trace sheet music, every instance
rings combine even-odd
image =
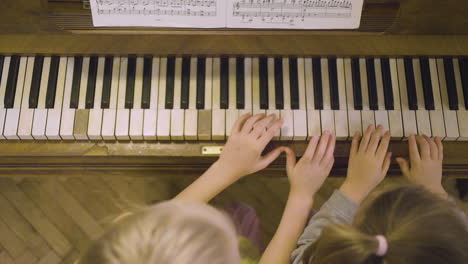
[[[232,28],[280,28],[303,29],[351,29],[359,27],[363,3],[363,0],[228,0],[227,27]]]
[[[94,26],[147,26],[170,27],[187,27],[204,28],[225,27],[226,22],[225,18],[226,6],[225,0],[90,0]]]

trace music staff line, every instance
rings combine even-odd
[[[96,0],[98,7],[103,6],[113,6],[117,5],[122,6],[126,5],[135,7],[136,6],[144,6],[165,7],[179,7],[183,6],[202,7],[216,7],[217,3],[217,0],[121,0],[117,1],[111,0]]]
[[[327,18],[344,18],[351,17],[351,13],[329,12],[306,12],[302,13],[294,12],[280,12],[260,11],[235,11],[232,16],[243,17],[259,17],[266,18],[264,17],[278,18],[282,17],[287,18],[318,18],[316,17],[322,18],[326,17]]]
[[[234,9],[260,9],[258,8],[265,9],[307,9],[311,8],[316,9],[335,9],[333,8],[342,9],[352,9],[352,3],[348,1],[341,1],[343,2],[335,1],[312,1],[314,2],[296,3],[282,3],[274,2],[256,3],[252,3],[238,2],[234,4]]]
[[[145,10],[147,9],[139,10],[115,10],[117,9],[111,10],[104,10],[100,9],[97,14],[104,15],[112,15],[116,14],[123,15],[147,15],[170,16],[199,16],[203,17],[212,16],[216,16],[216,11],[207,11],[203,10],[197,11],[193,11],[189,9],[183,10],[163,10],[159,9],[153,10]]]

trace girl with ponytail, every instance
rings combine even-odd
[[[371,126],[360,141],[359,133],[353,139],[350,154],[347,177],[343,184],[311,219],[297,243],[297,247],[292,254],[292,264],[418,264],[468,264],[468,219],[449,197],[441,185],[442,173],[443,148],[440,138],[431,139],[426,136],[408,137],[410,163],[402,158],[396,158],[403,174],[410,184],[389,189],[379,193],[373,193],[371,198],[366,196],[385,178],[388,167],[385,157],[389,139],[388,131],[382,138],[383,129],[379,126],[375,131]]]

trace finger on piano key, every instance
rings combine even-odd
[[[307,122],[308,140],[313,136],[321,136],[321,129],[320,110],[315,108],[315,99],[314,90],[315,92],[313,77],[313,64],[311,58],[304,58],[304,75],[306,96],[307,118]]]
[[[212,102],[212,140],[225,140],[225,124],[226,122],[225,109],[221,109],[220,101],[221,97],[221,90],[220,92],[221,86],[221,61],[219,57],[215,57],[217,58],[213,58],[212,81],[212,91],[213,95]]]
[[[389,70],[391,83],[390,90],[389,94],[392,93],[393,108],[389,108],[393,110],[388,110],[389,122],[390,130],[392,139],[402,139],[404,135],[402,115],[401,109],[400,92],[398,76],[397,62],[395,58],[391,58],[389,61]]]
[[[236,97],[237,91],[236,66],[237,62],[235,57],[229,58],[228,63],[228,108],[226,111],[226,136],[230,136],[232,128],[239,116],[239,111],[237,108],[237,101]]]
[[[26,71],[27,61],[27,57],[19,57],[17,64],[18,64],[17,69],[11,69],[11,64],[6,90],[6,94],[9,90],[9,82],[11,85],[16,84],[10,90],[13,94],[11,97],[5,94],[5,108],[7,108],[5,118],[5,127],[3,133],[6,139],[13,140],[19,139],[18,135],[17,135],[22,95],[24,84]],[[17,75],[13,77],[16,81],[11,82],[10,74],[12,70],[14,70]],[[11,100],[11,107],[9,104],[8,100]]]
[[[412,63],[413,61],[413,67],[415,86],[417,102],[416,119],[417,119],[418,135],[426,135],[430,137],[432,136],[431,129],[431,124],[429,114],[429,112],[425,109],[423,88],[421,71],[420,64],[420,60],[417,58],[413,58]]]
[[[212,126],[212,96],[212,76],[213,58],[198,57],[197,74],[197,86],[198,94],[197,96],[199,103],[197,103],[197,109],[199,109],[198,130],[198,139],[207,141],[211,140]]]
[[[89,114],[89,109],[86,109],[86,95],[89,75],[90,57],[86,56],[82,58],[83,60],[79,92],[78,104],[78,108],[76,110],[75,116],[73,133],[76,140],[88,140],[87,134],[88,130]]]
[[[450,110],[450,101],[449,103],[447,84],[445,71],[444,60],[440,58],[436,59],[438,77],[439,81],[438,83],[440,88],[441,102],[443,112],[444,120],[446,131],[446,136],[444,140],[449,141],[453,141],[457,140],[459,136],[457,115],[456,111]]]
[[[144,58],[144,84],[143,82],[144,91],[142,101],[142,105],[146,107],[144,110],[143,135],[145,140],[157,140],[157,113],[159,90],[159,80],[160,58],[153,58],[149,56]],[[145,98],[149,98],[147,103]]]
[[[65,80],[64,95],[62,103],[62,111],[60,127],[60,137],[64,140],[74,140],[73,130],[75,115],[75,108],[73,108],[71,103],[72,91],[74,87],[75,83],[79,83],[79,79],[81,75],[77,75],[75,69],[76,61],[76,57],[68,57],[67,60],[66,75]],[[77,88],[79,90],[79,84]]]
[[[29,98],[32,81],[33,72],[35,61],[35,57],[31,56],[32,57],[28,57],[26,71],[24,87],[22,97],[20,116],[18,127],[18,137],[22,140],[32,140],[33,138],[31,133],[32,131],[32,124],[34,116],[34,109],[29,108]]]
[[[416,116],[415,111],[411,110],[410,109],[408,100],[407,85],[405,69],[405,64],[404,59],[399,58],[397,61],[398,81],[400,90],[402,114],[403,126],[404,137],[406,138],[411,135],[416,135],[418,130],[417,131],[417,127]]]
[[[143,131],[144,111],[141,105],[142,101],[143,81],[143,71],[144,61],[143,57],[137,57],[136,62],[136,68],[134,77],[135,77],[134,85],[134,89],[132,107],[130,111],[130,122],[129,133],[130,139],[135,141],[139,140],[143,140]]]
[[[293,111],[291,107],[291,89],[290,60],[287,56],[282,59],[282,66],[281,64],[283,75],[283,86],[282,84],[283,92],[282,100],[282,105],[278,105],[284,107],[280,112],[280,116],[284,121],[282,128],[281,127],[280,139],[284,141],[289,141],[293,140],[294,136],[294,116]]]
[[[462,82],[460,69],[459,62],[459,58],[453,58],[454,74],[458,100],[458,106],[457,115],[459,127],[459,132],[460,136],[457,141],[468,141],[468,112],[465,103],[463,92]]]
[[[374,70],[376,90],[377,103],[377,107],[375,111],[375,124],[383,126],[384,131],[389,131],[390,129],[389,123],[388,114],[385,108],[384,92],[384,88],[381,65],[381,61],[379,58],[375,58],[373,62],[374,66]]]
[[[119,92],[119,83],[120,65],[121,57],[106,57],[105,73],[103,85],[103,101],[101,105],[103,109],[103,119],[102,126],[101,135],[104,140],[116,140],[115,134],[117,105],[117,100]]]
[[[328,58],[320,58],[321,66],[322,89],[323,101],[323,110],[320,111],[321,119],[321,123],[322,133],[327,130],[334,135],[335,131],[335,123],[334,112],[331,108],[330,85],[329,79],[328,64]]]
[[[356,90],[355,85],[360,85],[360,73],[358,72],[359,68],[359,64],[358,60],[355,66],[353,71],[353,66],[352,59],[348,58],[345,58],[344,61],[345,74],[346,90],[346,98],[347,110],[349,129],[349,136],[352,137],[357,132],[362,133],[362,128],[361,115],[360,111],[362,108],[362,102],[360,103],[361,109],[356,108],[355,98]],[[354,80],[359,80],[358,82]]]
[[[55,91],[55,95],[53,99],[53,107],[48,109],[47,121],[46,130],[46,135],[49,140],[61,140],[60,133],[60,128],[62,108],[62,104],[64,96],[64,91],[66,75],[67,57],[58,57],[58,68],[56,86]]]
[[[102,123],[103,111],[101,107],[103,88],[104,77],[105,59],[104,57],[99,57],[96,62],[92,62],[93,66],[93,70],[92,77],[95,80],[88,83],[88,91],[86,100],[87,106],[90,107],[88,127],[88,136],[90,140],[102,140],[101,132],[102,130]],[[93,82],[95,87],[93,89]],[[96,68],[94,71],[94,66]]]
[[[337,73],[337,77],[338,97],[334,100],[338,100],[338,110],[334,110],[335,120],[335,128],[336,138],[339,140],[344,140],[348,139],[349,135],[348,118],[346,98],[346,82],[344,60],[343,58],[337,58],[336,61]]]
[[[174,87],[173,106],[171,113],[171,130],[170,134],[171,140],[184,140],[184,111],[181,107],[181,99],[182,79],[181,81],[182,73],[182,57],[177,57],[175,61]]]
[[[293,110],[294,134],[293,140],[298,141],[303,141],[307,139],[307,115],[305,83],[305,65],[304,58],[290,57],[290,70],[291,102],[291,107]]]
[[[439,80],[437,68],[436,60],[437,59],[433,58],[428,59],[428,64],[429,68],[428,72],[430,80],[430,86],[426,88],[431,90],[430,94],[433,99],[433,110],[429,111],[432,133],[432,137],[439,137],[444,140],[446,136],[445,124],[444,119],[443,111],[440,94]]]
[[[268,76],[268,103],[266,113],[266,115],[275,115],[277,119],[281,117],[280,112],[276,107],[276,97],[280,95],[282,96],[283,91],[282,89],[283,83],[277,84],[277,79],[276,74],[282,72],[282,64],[280,59],[278,66],[281,70],[276,70],[277,66],[274,58],[267,58]],[[281,131],[280,129],[274,137],[273,140],[280,140]],[[282,74],[278,80],[283,80]],[[277,86],[279,91],[281,87],[281,91],[277,94]]]
[[[45,108],[47,91],[49,78],[51,61],[51,57],[45,57],[43,63],[40,86],[39,89],[39,94],[37,102],[37,107],[34,111],[34,114],[32,130],[32,135],[35,140],[46,140],[45,132],[47,117],[47,109]]]
[[[121,57],[120,67],[119,82],[118,96],[117,101],[116,120],[115,135],[118,140],[130,140],[129,133],[130,109],[125,108],[126,95],[127,83],[128,59],[127,57]]]
[[[360,57],[359,62],[359,67],[361,83],[362,101],[361,122],[362,120],[362,131],[365,131],[369,125],[375,125],[375,116],[374,111],[370,110],[369,95],[368,83],[367,72],[367,66],[366,59]]]
[[[0,73],[1,74],[0,81],[0,96],[4,96],[5,95],[7,80],[11,58],[10,56],[5,56],[2,67],[2,71]],[[4,128],[4,124],[6,112],[6,110],[4,107],[4,100],[0,100],[0,139],[5,139],[5,138],[3,134]]]
[[[184,135],[186,140],[197,140],[198,138],[197,133],[198,135],[198,111],[196,108],[197,79],[197,75],[198,70],[197,68],[198,62],[196,57],[192,57],[190,60],[190,67],[189,84],[187,96],[189,96],[188,101],[188,109],[185,110],[185,123],[184,130],[185,128]]]

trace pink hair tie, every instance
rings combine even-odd
[[[376,236],[375,236],[378,242],[378,248],[376,253],[375,254],[380,257],[382,257],[386,255],[388,248],[388,243],[386,239],[383,235],[378,235]]]

